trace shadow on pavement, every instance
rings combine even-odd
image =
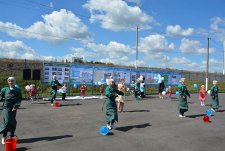
[[[75,103],[77,104],[60,104],[61,107],[68,106],[74,106],[83,105],[79,103]]]
[[[32,104],[49,104],[46,102],[35,102]]]
[[[61,136],[57,136],[43,137],[34,138],[20,139],[19,138],[18,143],[31,143],[41,141],[53,141],[59,139],[67,138],[70,137],[74,137],[71,135],[63,135]]]
[[[148,98],[155,99],[160,98],[158,97],[160,96],[152,95],[146,95],[144,98],[150,99]]]
[[[177,97],[170,97],[170,100],[173,101],[179,101]]]
[[[20,148],[16,148],[16,151],[25,151],[30,149],[31,148],[21,147]]]
[[[215,112],[225,112],[225,110],[218,110]]]
[[[27,109],[25,108],[17,108],[20,109]],[[1,107],[0,110],[3,110]]]
[[[188,103],[190,104],[194,104],[196,102],[193,102],[189,101]]]
[[[129,111],[122,111],[125,112],[150,112],[150,110],[131,110]]]
[[[205,116],[205,114],[198,114],[196,115],[188,115],[185,117],[189,118],[193,118]]]
[[[115,134],[112,132],[110,132],[106,135],[110,135],[108,136],[113,135]]]
[[[149,126],[153,126],[149,123],[144,123],[146,124],[134,125],[129,126],[119,127],[115,128],[116,130],[126,132],[134,128],[145,128]]]

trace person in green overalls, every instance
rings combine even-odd
[[[118,120],[117,105],[115,99],[118,95],[124,95],[124,93],[123,92],[116,89],[116,86],[114,81],[112,80],[114,79],[109,79],[109,84],[106,89],[105,92],[106,99],[106,103],[105,108],[106,106],[106,118],[107,126],[110,130],[114,128],[113,127],[116,120],[118,123]]]
[[[5,144],[5,139],[7,135],[8,132],[10,132],[10,136],[13,137],[15,132],[17,123],[16,118],[17,109],[21,106],[20,105],[22,99],[22,95],[20,89],[17,87],[15,87],[16,79],[13,77],[9,77],[7,81],[9,86],[7,87],[2,88],[1,92],[0,93],[0,98],[3,102],[3,109],[2,114],[3,120],[1,125],[0,126],[0,134],[3,134],[2,140],[2,144]]]
[[[52,80],[51,82],[50,80],[50,88],[51,86],[50,91],[50,96],[51,106],[53,106],[53,101],[55,101],[57,92],[57,86],[62,86],[56,78],[56,75],[53,75]]]
[[[216,112],[219,108],[219,101],[218,92],[219,90],[217,85],[217,81],[215,79],[213,82],[213,86],[211,88],[210,94],[212,97],[211,104],[212,102],[211,106],[211,110],[214,112]]]
[[[187,96],[190,98],[191,97],[184,83],[185,83],[185,78],[181,78],[180,82],[178,86],[178,90],[180,95],[179,98],[179,107],[178,105],[179,113],[179,117],[186,117],[183,115],[185,114],[183,113],[188,111],[188,107]]]
[[[140,94],[141,94],[140,88],[140,84],[141,80],[142,79],[138,78],[135,83],[134,90],[134,96],[136,99],[137,100],[141,100]]]

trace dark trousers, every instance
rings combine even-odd
[[[188,109],[180,109],[179,111],[180,115],[184,115],[184,112],[188,111],[186,110]]]
[[[116,120],[111,120],[111,122],[106,123],[109,125],[113,125],[115,121]]]
[[[67,93],[62,93],[62,100],[65,100],[66,94]]]
[[[14,130],[10,132],[10,136],[13,137],[15,132]],[[3,137],[6,137],[7,136],[7,132],[4,132],[3,135]]]
[[[52,105],[53,103],[53,102],[56,98],[56,96],[57,90],[51,90],[50,95],[50,99]]]
[[[143,92],[141,92],[140,95],[143,99],[145,97],[145,93]]]

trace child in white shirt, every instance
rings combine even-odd
[[[67,86],[65,83],[61,89],[62,93],[62,100],[65,101],[66,96]]]

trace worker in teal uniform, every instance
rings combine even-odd
[[[0,126],[0,134],[3,134],[2,140],[2,144],[6,143],[5,142],[5,139],[7,135],[8,132],[11,132],[10,137],[13,137],[15,132],[17,123],[16,118],[17,110],[20,106],[22,98],[22,94],[21,93],[20,88],[19,88],[15,86],[16,82],[16,79],[13,77],[9,77],[7,81],[9,86],[2,88],[1,92],[0,93],[0,98],[3,102],[3,109],[2,114],[3,120]]]

